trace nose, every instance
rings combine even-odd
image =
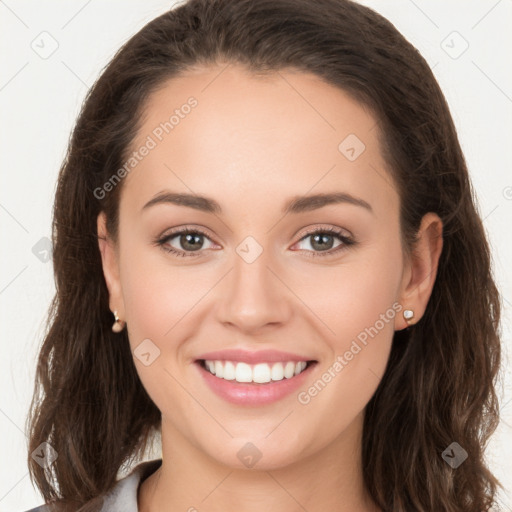
[[[280,275],[279,267],[270,256],[268,251],[264,251],[253,261],[249,258],[245,258],[242,252],[234,254],[233,267],[225,279],[217,306],[217,312],[218,320],[222,323],[236,328],[241,332],[254,334],[271,326],[275,327],[288,321],[292,313],[292,301],[293,296]]]

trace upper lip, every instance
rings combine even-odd
[[[312,358],[306,357],[296,354],[275,350],[248,351],[240,349],[225,349],[227,350],[214,351],[202,354],[197,360],[225,360],[237,362],[244,362],[248,364],[252,364],[266,362],[282,362],[293,361],[297,362],[302,361],[314,361]]]

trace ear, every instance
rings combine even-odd
[[[412,253],[405,266],[400,291],[399,303],[404,307],[400,314],[396,316],[395,330],[401,330],[419,321],[424,314],[435,282],[440,257],[443,245],[443,227],[441,219],[434,212],[429,212],[423,218],[418,233],[417,241],[413,249]],[[403,309],[413,310],[414,314],[413,318],[407,322],[403,316]]]
[[[122,290],[119,275],[119,266],[117,250],[113,241],[107,231],[106,224],[106,216],[104,212],[100,212],[97,218],[97,222],[98,242],[102,260],[103,273],[109,293],[109,306],[112,312],[117,310],[120,320],[125,320],[125,311]]]

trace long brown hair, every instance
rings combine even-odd
[[[53,215],[53,253],[56,293],[49,312],[47,333],[40,351],[34,394],[28,421],[30,439],[28,461],[31,475],[47,502],[74,503],[75,509],[113,487],[119,469],[139,459],[152,435],[160,429],[161,415],[138,379],[126,333],[114,334],[98,244],[96,218],[104,210],[110,235],[116,241],[121,183],[100,199],[96,193],[125,162],[148,96],[166,81],[194,66],[222,62],[241,63],[254,73],[270,73],[287,68],[312,73],[343,90],[372,111],[378,120],[383,153],[400,195],[402,235],[406,251],[411,252],[420,222],[426,212],[435,212],[442,218],[444,244],[434,288],[424,316],[417,324],[395,333],[390,358],[384,377],[366,409],[363,436],[363,467],[365,484],[376,503],[386,512],[482,512],[490,507],[500,484],[484,463],[484,449],[499,420],[496,387],[500,363],[500,297],[493,278],[489,247],[448,105],[426,61],[390,22],[369,8],[348,0],[191,0],[152,20],[120,49],[86,96],[59,175]],[[44,441],[55,449],[59,457],[45,471],[30,455]],[[456,470],[446,463],[441,453],[455,441],[470,455]]]

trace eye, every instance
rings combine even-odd
[[[188,228],[184,228],[168,234],[156,240],[155,243],[165,251],[181,257],[194,257],[201,254],[192,254],[196,252],[199,253],[204,248],[204,238],[211,242],[206,233],[201,230],[196,228],[192,229]]]
[[[356,244],[355,240],[340,230],[335,228],[328,228],[318,229],[310,231],[298,242],[299,244],[310,239],[305,248],[311,257],[324,256],[331,256],[334,254],[346,249],[348,247]],[[333,250],[334,241],[337,238],[340,242]]]

